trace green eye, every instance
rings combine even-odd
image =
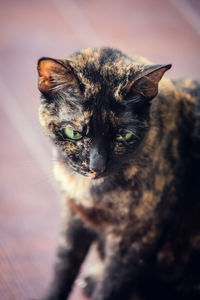
[[[125,141],[123,140],[127,141],[131,139],[133,135],[133,133],[129,132],[125,133],[124,135],[122,134],[123,135],[118,134],[116,138],[117,141]]]
[[[69,127],[67,127],[64,129],[64,133],[66,136],[67,137],[73,140],[78,140],[82,138],[82,136],[79,132],[75,131]]]

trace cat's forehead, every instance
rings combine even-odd
[[[109,123],[113,125],[113,126],[121,123],[121,117],[124,111],[124,107],[120,108],[120,113],[116,111],[116,107],[112,109],[108,102],[106,105],[106,100],[104,96],[103,98],[95,99],[89,103],[85,106],[83,102],[79,102],[75,108],[74,106],[72,110],[65,102],[60,103],[58,117],[59,123],[63,124],[67,123],[77,130],[81,132],[84,127],[88,127],[93,126],[93,121],[101,127]]]
[[[130,76],[133,76],[134,70],[133,63],[131,59],[118,50],[110,48],[106,48],[90,49],[90,48],[78,53],[73,55],[69,58],[70,64],[74,70],[77,76],[84,86],[85,92],[86,97],[91,97],[96,95],[100,92],[102,88],[107,89],[111,93],[115,95],[116,99],[119,98],[120,91],[123,87],[130,80]],[[139,67],[136,66],[135,65],[135,73]]]

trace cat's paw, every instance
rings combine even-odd
[[[89,298],[91,297],[94,291],[97,284],[97,281],[92,277],[88,276],[84,278],[77,279],[75,283],[78,287],[82,289],[85,296]]]

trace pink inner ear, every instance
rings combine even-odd
[[[50,80],[50,75],[52,71],[53,67],[55,64],[56,63],[50,60],[44,60],[40,62],[38,67],[39,77],[39,86],[40,90],[44,90],[43,91],[47,88],[47,89],[51,87]]]
[[[72,70],[66,66],[62,65],[60,62],[53,59],[44,58],[39,61],[38,68],[38,72],[39,76],[38,85],[40,91],[46,93],[48,93],[53,92],[53,88],[57,87],[60,88],[65,86],[73,85],[77,87],[78,87],[78,84]]]
[[[53,61],[49,60],[44,60],[40,62],[38,67],[39,75],[45,79],[49,79],[51,72],[55,69],[57,64]]]
[[[40,61],[38,66],[39,80],[39,87],[40,91],[44,92],[50,90],[52,87],[52,77],[55,77],[56,74],[62,76],[66,71],[65,67],[53,60],[49,59],[45,59]]]

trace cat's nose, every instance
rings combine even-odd
[[[91,151],[90,156],[89,169],[95,174],[93,175],[98,175],[104,172],[106,167],[106,155],[104,153],[100,153],[98,150],[98,149],[95,148]]]

